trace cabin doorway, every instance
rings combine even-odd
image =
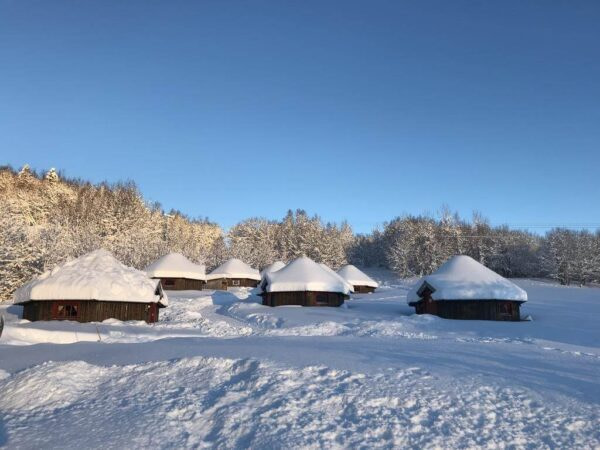
[[[149,304],[148,315],[148,320],[147,318],[148,323],[153,323],[157,321],[157,309],[158,309],[156,304],[151,304],[150,306]]]
[[[505,303],[500,303],[498,306],[498,319],[501,320],[512,320],[513,316],[513,304],[509,302],[503,302]]]

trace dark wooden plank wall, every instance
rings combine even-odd
[[[233,279],[225,278],[218,278],[220,279],[208,280],[206,284],[205,289],[221,290],[225,290],[230,287],[256,287],[260,281],[256,280],[249,279],[243,278],[231,278]],[[232,280],[239,280],[239,285],[234,286],[232,283]]]
[[[432,314],[440,317],[449,319],[476,320],[520,321],[520,302],[516,301],[496,300],[445,300],[430,301],[422,300],[416,306],[416,310],[417,314]],[[506,309],[511,313],[507,314]]]
[[[270,306],[283,306],[288,305],[311,306],[328,306],[337,307],[342,305],[347,297],[343,294],[339,293],[329,292],[299,291],[292,291],[288,292],[271,292],[263,293],[263,305]],[[327,300],[326,303],[317,302],[318,297],[323,295],[325,295]]]
[[[130,320],[143,320],[148,322],[153,315],[158,322],[159,309],[155,303],[114,302],[110,301],[86,301],[79,301],[79,313],[77,318],[69,319],[80,322],[99,322],[111,318],[125,321]],[[23,314],[23,318],[31,321],[46,320],[53,320],[53,307],[54,301],[31,301],[24,304]],[[154,314],[150,313],[154,310]]]
[[[200,280],[196,280],[184,278],[161,278],[161,283],[164,290],[202,290],[206,282]],[[168,284],[171,280],[174,284]]]
[[[353,286],[355,294],[356,293],[373,293],[375,290],[375,288],[373,287],[361,285],[355,285]]]

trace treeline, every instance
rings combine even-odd
[[[550,277],[566,284],[600,282],[600,233],[562,229],[555,229],[542,236],[504,226],[492,227],[481,215],[475,214],[469,222],[445,209],[437,216],[408,216],[396,218],[368,235],[355,235],[348,224],[325,223],[317,216],[310,216],[303,210],[291,211],[281,220],[254,218],[242,221],[225,233],[218,225],[205,219],[192,219],[177,211],[166,212],[157,204],[147,204],[133,183],[93,184],[77,179],[66,179],[53,169],[45,173],[35,173],[26,166],[18,172],[8,166],[0,169],[0,300],[10,298],[14,290],[32,277],[69,259],[101,247],[110,251],[123,262],[140,269],[169,251],[178,251],[194,261],[205,263],[209,270],[230,257],[237,257],[260,269],[276,260],[286,261],[304,255],[335,268],[349,262],[359,265],[386,267],[403,276],[416,276],[429,273],[454,254],[467,254],[501,274],[510,277]]]
[[[58,264],[98,248],[105,248],[126,264],[142,269],[152,261],[169,251],[183,252],[194,261],[219,262],[223,235],[220,227],[206,220],[192,220],[175,211],[165,214],[158,205],[147,204],[133,183],[101,184],[95,185],[79,180],[64,180],[52,169],[45,174],[36,174],[26,166],[18,173],[8,167],[0,168],[0,288],[0,300],[10,298],[15,289],[35,275],[52,268]]]
[[[349,260],[356,264],[367,266],[381,265],[390,268],[402,276],[418,276],[430,273],[452,255],[467,254],[505,277],[542,277],[554,279],[564,284],[600,282],[600,232],[556,228],[541,236],[522,230],[513,230],[506,226],[492,227],[480,214],[475,214],[470,222],[444,209],[438,218],[423,216],[409,216],[397,218],[386,224],[382,231],[377,230],[368,235],[357,236],[348,256]]]

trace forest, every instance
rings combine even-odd
[[[191,218],[178,211],[164,211],[160,205],[147,202],[133,182],[91,184],[83,180],[66,178],[53,169],[38,174],[26,165],[19,172],[8,166],[0,168],[0,207],[4,213],[0,216],[0,301],[9,299],[15,289],[36,275],[52,268],[59,263],[98,248],[105,248],[126,264],[140,269],[169,251],[181,252],[195,262],[205,263],[208,271],[230,257],[237,257],[259,269],[276,260],[286,261],[304,255],[335,268],[347,263],[389,268],[405,278],[430,273],[453,254],[466,254],[506,277],[543,277],[557,280],[563,284],[600,283],[600,232],[555,228],[542,235],[503,226],[493,226],[478,212],[468,221],[444,206],[436,215],[407,215],[393,218],[368,234],[356,234],[349,223],[326,223],[317,215],[309,215],[303,210],[289,211],[282,219],[248,218],[226,230],[205,218]]]

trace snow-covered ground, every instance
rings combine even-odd
[[[530,296],[521,313],[534,319],[527,322],[454,321],[415,315],[404,301],[412,280],[397,280],[384,271],[367,272],[383,285],[375,294],[354,295],[342,308],[263,307],[253,290],[186,292],[169,292],[169,307],[162,309],[158,324],[111,321],[97,324],[62,322],[30,322],[19,320],[20,306],[0,306],[7,323],[0,342],[0,444],[11,448],[84,447],[110,448],[206,446],[252,448],[409,446],[414,447],[600,447],[600,288],[561,287],[544,281],[517,280],[517,284]]]

